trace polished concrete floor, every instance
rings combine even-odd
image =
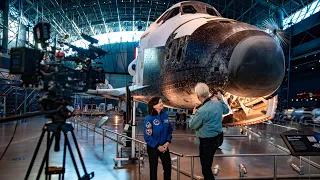
[[[118,164],[119,168],[114,170],[114,163],[113,159],[116,155],[116,143],[109,139],[105,138],[104,151],[102,147],[102,136],[99,134],[94,134],[91,130],[87,130],[86,126],[75,124],[75,133],[85,164],[88,173],[95,171],[95,176],[93,179],[121,180],[132,179],[149,179],[148,159],[145,157],[144,162],[141,166],[141,174],[139,173],[138,166],[129,162],[123,162]],[[0,162],[0,180],[17,180],[24,179],[34,151],[41,135],[42,128],[47,120],[43,118],[36,118],[25,121],[18,121],[17,130],[13,140],[6,153]],[[216,153],[220,155],[241,154],[285,154],[281,147],[286,148],[279,134],[288,129],[281,126],[264,124],[249,126],[248,136],[242,137],[229,137],[233,135],[241,136],[239,127],[235,127],[224,129],[225,134],[230,136],[224,138],[224,143]],[[220,165],[220,172],[216,179],[238,179],[239,175],[239,164],[243,163],[249,172],[244,176],[273,176],[274,170],[274,157],[270,156],[254,156],[252,157],[215,157],[214,164]],[[194,143],[195,139],[194,132],[184,125],[176,125],[173,121],[174,131],[172,143],[169,150],[185,155],[198,155],[198,145]],[[288,156],[277,156],[277,175],[294,175],[298,174],[291,169],[290,163],[300,164],[299,158]],[[16,122],[11,123],[0,124],[0,152],[1,156],[11,138]],[[305,169],[305,174],[311,173],[320,175],[320,164],[320,157],[310,157],[312,165],[308,164],[305,160],[310,158],[306,157],[301,162]],[[104,124],[104,128],[120,133],[123,132],[123,126],[121,118],[109,114],[109,120]],[[63,148],[64,137],[61,137],[59,152],[50,151],[50,166],[62,166]],[[46,142],[46,137],[43,141],[29,179],[35,179],[45,152]],[[65,179],[78,179],[69,154],[67,151]],[[180,167],[183,172],[191,172],[191,159],[183,156]],[[143,117],[138,117],[137,138],[143,140],[142,133],[143,121]],[[76,157],[77,165],[82,176],[83,171],[70,134],[69,139],[71,142],[72,150]],[[199,159],[195,157],[194,174],[201,177],[201,169]],[[100,119],[99,117],[89,118],[83,117],[82,120],[95,124]],[[158,177],[162,180],[162,165],[159,163],[158,172]],[[172,170],[172,179],[177,179],[177,174],[175,170]],[[189,179],[191,178],[181,173],[180,179]],[[304,127],[293,125],[287,125],[299,129]],[[107,133],[107,135],[115,138],[115,134]],[[319,132],[320,130],[316,128],[312,128],[312,130]],[[40,179],[45,179],[43,174]],[[300,179],[298,178],[287,178],[290,179]],[[98,128],[97,131],[102,132]]]

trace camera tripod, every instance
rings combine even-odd
[[[51,175],[55,174],[59,174],[59,179],[64,179],[65,168],[66,158],[66,149],[68,145],[68,147],[72,160],[75,169],[79,180],[88,180],[94,178],[94,171],[88,174],[85,167],[83,159],[80,152],[76,138],[73,131],[74,130],[73,126],[69,123],[63,122],[54,122],[48,121],[44,126],[38,143],[30,164],[26,175],[25,180],[27,180],[29,176],[40,147],[46,132],[47,132],[47,148],[37,175],[36,179],[38,180],[40,177],[45,163],[46,163],[45,172],[45,177],[51,179]],[[64,136],[63,161],[63,167],[55,167],[49,166],[49,154],[50,148],[53,142],[54,138],[56,139],[54,150],[59,152],[59,146],[61,130],[63,132]],[[70,143],[67,136],[68,132],[71,132],[72,136],[74,142],[85,174],[81,177],[76,163],[74,155],[72,151]],[[52,133],[51,138],[50,135],[51,131]]]

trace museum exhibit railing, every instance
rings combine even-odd
[[[294,170],[300,174],[294,175],[277,175],[277,157],[282,156],[293,156],[289,154],[280,153],[278,154],[215,154],[214,156],[215,158],[224,157],[254,157],[252,158],[259,157],[266,157],[268,156],[273,157],[273,176],[243,176],[243,174],[247,174],[247,170],[246,170],[244,165],[240,164],[239,165],[239,177],[229,177],[217,178],[220,179],[226,180],[243,179],[272,179],[283,178],[287,179],[294,178],[320,178],[320,174],[305,174],[301,173],[301,174],[296,170]],[[184,157],[189,158],[191,158],[191,169],[190,178],[193,179],[202,179],[202,177],[194,175],[194,160],[195,158],[199,158],[199,155],[184,155]],[[300,166],[301,164],[301,156],[300,158]],[[292,166],[295,164],[291,165]]]
[[[95,133],[102,135],[102,147],[104,151],[105,142],[105,138],[107,138],[115,142],[116,142],[116,158],[114,158],[115,168],[117,168],[117,159],[122,159],[119,156],[119,145],[123,146],[126,144],[120,140],[123,138],[127,140],[125,141],[131,141],[131,144],[133,141],[138,144],[138,159],[137,157],[139,169],[139,176],[141,173],[140,169],[141,162],[141,158],[140,158],[143,153],[141,153],[141,150],[143,145],[147,145],[146,143],[136,139],[134,139],[123,134],[110,130],[107,129],[103,127],[99,128],[94,124],[88,122],[84,120],[80,120],[82,119],[76,116],[71,120],[74,124],[75,129],[79,130],[79,125],[87,128],[86,133],[87,137],[88,135],[88,131],[91,130],[94,132],[93,135],[93,140],[95,140]],[[184,155],[171,151],[170,150],[170,154],[176,156],[176,166],[172,165],[172,169],[176,170],[177,172],[177,179],[180,180],[180,173],[184,174],[189,172],[186,172],[180,169],[180,158]],[[112,134],[117,137],[115,138],[107,135],[107,132]],[[80,131],[82,135],[82,129],[80,126]],[[122,150],[121,152],[121,156],[122,156]],[[103,131],[99,131],[99,130],[99,129]]]
[[[244,176],[244,174],[247,174],[247,169],[243,164],[239,164],[239,177],[216,177],[216,179],[226,180],[241,179],[266,179],[289,178],[320,178],[320,174],[310,174],[310,165],[314,166],[310,160],[310,156],[308,162],[309,166],[309,174],[303,172],[303,168],[300,173],[299,167],[301,167],[301,160],[303,160],[303,157],[296,157],[300,159],[300,166],[294,165],[296,164],[291,164],[292,169],[297,172],[297,174],[283,175],[277,174],[278,165],[277,164],[277,157],[282,157],[286,156],[288,157],[293,156],[288,153],[284,153],[262,154],[215,154],[215,158],[219,158],[246,157],[251,157],[255,158],[260,157],[273,157],[273,176]],[[95,133],[99,134],[103,136],[102,141],[102,148],[104,151],[105,142],[105,138],[107,138],[115,142],[116,142],[116,158],[113,159],[119,158],[119,146],[125,146],[125,142],[122,141],[121,138],[127,139],[125,141],[137,142],[138,151],[138,155],[139,175],[140,173],[141,155],[144,155],[141,151],[143,145],[147,144],[137,139],[134,139],[123,134],[107,129],[104,127],[99,128],[94,124],[90,123],[85,120],[81,120],[81,117],[75,117],[70,120],[74,123],[74,127],[79,131],[79,125],[86,128],[86,134],[88,138],[89,130],[93,131],[93,141],[95,141]],[[170,151],[170,153],[176,157],[171,159],[176,159],[176,166],[172,165],[172,169],[177,170],[177,180],[180,180],[180,173],[193,179],[197,179],[201,180],[203,177],[195,174],[194,168],[195,162],[195,158],[199,158],[199,155],[185,155]],[[190,168],[191,166],[191,172],[184,170],[180,168],[180,161],[182,157],[191,158]],[[214,174],[219,174],[220,166],[216,165],[213,169]],[[80,127],[80,132],[82,135],[83,128]],[[117,167],[117,163],[115,161],[115,168]],[[107,134],[107,133],[112,134],[113,137]],[[252,133],[250,129],[247,130]],[[223,165],[221,168],[224,168]]]
[[[251,135],[255,135],[259,140],[260,142],[263,138],[270,145],[271,145],[284,152],[285,153],[290,154],[290,153],[289,149],[285,148],[286,146],[284,142],[280,136],[281,133],[290,130],[297,130],[298,126],[297,128],[284,125],[274,124],[262,123],[259,125],[267,125],[271,127],[272,128],[264,128],[260,129],[257,127],[251,127],[254,125],[249,126],[245,128]],[[305,162],[306,163],[310,164],[314,167],[318,169],[320,169],[320,164],[316,163],[316,158],[313,162],[310,158],[299,156],[299,159]],[[271,137],[271,132],[277,134],[272,136]],[[312,130],[317,131],[314,126]]]

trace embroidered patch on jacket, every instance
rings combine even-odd
[[[151,128],[151,126],[152,126],[150,122],[149,121],[146,125],[146,128]]]
[[[154,125],[159,125],[160,123],[161,122],[157,119],[156,118],[153,122]]]
[[[169,121],[170,120],[166,119],[165,118],[164,123],[169,123]]]
[[[152,134],[152,130],[153,129],[149,128],[147,129],[146,130],[146,134],[150,136]]]

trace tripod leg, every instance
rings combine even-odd
[[[32,158],[31,162],[28,168],[27,173],[25,177],[25,180],[27,180],[29,176],[33,166],[35,160],[38,152],[41,145],[41,143],[43,139],[45,131],[44,128],[42,132],[39,140],[35,151]]]
[[[67,134],[68,133],[64,133],[65,137],[65,140],[67,144],[69,150],[72,160],[73,163],[78,177],[79,180],[80,178],[80,174],[78,168],[76,164],[75,158],[72,151],[71,146],[68,139]]]
[[[45,179],[47,180],[48,176],[49,176],[49,180],[51,180],[51,175],[48,175],[47,176],[46,172],[48,169],[49,157],[49,153],[51,145],[51,144],[46,143],[48,144],[47,145],[45,157],[44,159],[46,159],[45,162],[46,166],[45,171]],[[47,141],[48,143],[50,139],[50,130],[47,135]],[[55,135],[53,131],[52,136],[53,138],[56,134]],[[42,165],[41,167],[41,172],[38,174],[41,174],[42,170]]]
[[[65,169],[66,155],[66,150],[67,142],[65,139],[64,143],[63,158],[63,169]],[[62,175],[62,180],[64,180],[64,172]],[[67,134],[65,132],[62,133]],[[66,134],[65,137],[66,139]]]
[[[79,148],[76,138],[73,131],[71,131],[72,137],[77,150],[77,152],[79,156],[83,169],[85,174],[87,175],[87,171],[85,165],[80,151]]]
[[[45,155],[42,161],[41,165],[39,169],[38,174],[36,179],[39,180],[41,175],[44,164],[46,160],[48,161],[45,163],[48,163],[49,159],[49,151],[54,139],[54,134],[52,134],[51,138],[49,141],[50,133],[51,132],[48,132],[47,143],[47,147]],[[45,176],[46,178],[47,180],[47,175]]]

